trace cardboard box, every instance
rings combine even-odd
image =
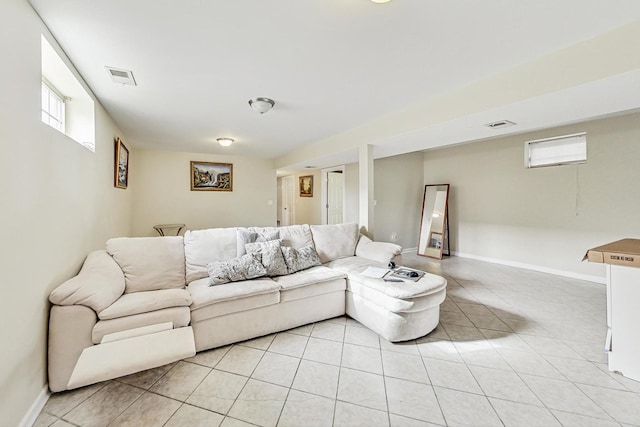
[[[592,262],[612,264],[640,268],[640,239],[632,239],[628,238],[607,244],[594,248],[588,250],[583,259]]]

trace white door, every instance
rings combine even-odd
[[[344,182],[343,173],[340,171],[330,171],[327,175],[327,224],[339,224],[343,223],[343,204]]]
[[[281,213],[281,226],[285,226],[292,225],[295,221],[294,203],[295,203],[295,176],[286,176],[281,179],[282,190],[281,192],[282,196]]]

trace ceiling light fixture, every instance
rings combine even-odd
[[[272,99],[263,97],[258,97],[247,101],[253,110],[260,114],[264,114],[270,110],[274,107],[275,103]]]
[[[224,147],[227,147],[231,145],[234,141],[234,139],[225,137],[221,137],[216,139],[219,144]]]
[[[372,2],[380,4],[389,2],[391,0],[371,0]]]

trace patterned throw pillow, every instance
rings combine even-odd
[[[261,242],[270,241],[274,240],[279,239],[279,230],[268,232],[260,233],[254,232],[250,232],[245,230],[237,229],[237,255],[238,257],[246,254],[247,252],[245,247],[247,243]]]
[[[208,263],[207,268],[209,275],[209,284],[212,286],[232,282],[252,279],[265,276],[266,272],[257,255],[252,255],[248,254],[242,256],[224,261]]]
[[[256,254],[261,257],[261,262],[267,271],[266,276],[279,276],[288,274],[288,270],[281,251],[281,240],[270,240],[272,241],[251,243],[246,244],[246,249],[249,254]]]
[[[299,249],[294,249],[294,248],[282,246],[281,251],[285,261],[289,273],[293,273],[302,270],[315,266],[321,265],[320,259],[314,247],[310,245]]]

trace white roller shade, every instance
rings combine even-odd
[[[527,168],[558,165],[582,163],[586,162],[587,156],[586,133],[575,134],[525,142],[525,164]]]

